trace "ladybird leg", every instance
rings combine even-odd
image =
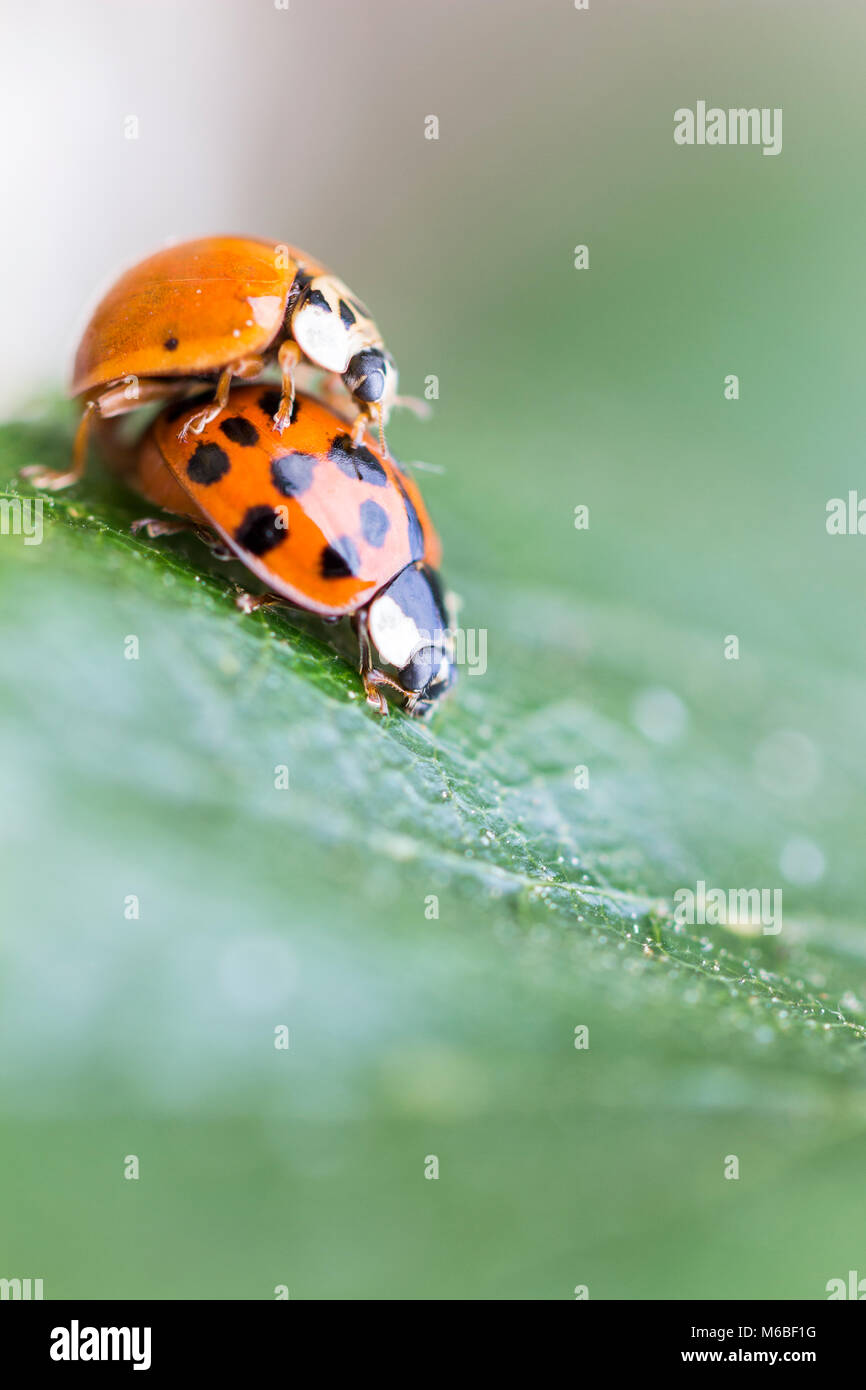
[[[232,377],[238,380],[250,380],[263,373],[265,366],[264,360],[260,357],[253,357],[244,359],[232,365]]]
[[[175,520],[163,517],[144,517],[134,520],[130,525],[131,534],[137,535],[142,532],[150,539],[155,539],[191,531],[195,529],[189,522],[179,519]]]
[[[367,429],[378,431],[379,442],[382,452],[386,458],[390,457],[385,437],[384,426],[384,416],[381,408],[373,403],[361,411],[355,421],[352,431],[352,441],[356,448],[363,443],[364,435]]]
[[[327,372],[302,361],[299,365],[295,378],[298,386],[306,392],[315,396],[324,405],[350,423],[354,417],[354,404],[345,387],[339,374]]]
[[[305,362],[301,362],[295,376],[296,384],[307,393],[315,395],[318,401],[343,419],[352,424],[350,417],[354,404],[345,387],[339,374],[326,372]]]
[[[281,345],[278,351],[278,363],[281,374],[281,394],[279,406],[273,421],[274,432],[281,433],[291,422],[295,397],[295,370],[302,358],[301,349],[293,339],[286,339]]]
[[[386,686],[398,692],[405,700],[404,709],[409,713],[413,712],[418,701],[419,693],[408,691],[392,678],[377,668],[370,668],[363,675],[364,686],[368,701],[372,704],[378,706],[382,714],[387,713],[388,707],[387,702],[379,687]]]
[[[359,646],[359,671],[363,684],[366,698],[368,703],[377,708],[380,714],[387,715],[388,711],[387,702],[381,692],[376,687],[376,683],[369,679],[372,668],[372,651],[366,614],[358,611],[353,620]]]
[[[213,402],[191,416],[180,429],[178,437],[181,442],[185,442],[188,438],[190,433],[201,434],[206,427],[224,410],[228,402],[232,379],[235,369],[234,365],[226,368],[220,373]]]
[[[85,471],[89,430],[93,415],[99,413],[99,398],[92,398],[85,403],[76,431],[73,448],[73,465],[70,471],[63,472],[49,469],[37,464],[27,466],[21,470],[21,476],[27,478],[34,487],[54,491],[62,490],[80,481]]]
[[[222,541],[220,537],[205,527],[195,526],[193,530],[199,540],[206,545],[214,558],[220,561],[227,562],[237,559],[235,553]]]
[[[378,687],[382,684],[394,684],[372,665],[372,651],[366,614],[362,611],[355,615],[353,621],[359,644],[359,670],[362,680],[367,701],[384,716],[389,712],[388,702]]]
[[[357,447],[362,444],[365,432],[370,422],[370,418],[366,411],[361,411],[356,418],[351,433],[352,442],[353,446]]]
[[[241,591],[236,595],[235,602],[236,607],[242,612],[249,615],[263,608],[274,606],[280,604],[285,604],[285,600],[277,595],[269,594],[259,595]]]
[[[375,682],[371,680],[369,674],[362,676],[367,703],[376,708],[381,715],[386,716],[389,712],[388,703],[383,694],[376,687]]]
[[[233,379],[248,380],[260,375],[264,368],[264,363],[261,357],[244,358],[224,369],[218,379],[214,400],[211,404],[195,414],[184,424],[179,433],[179,439],[185,442],[190,433],[200,434],[227,406]]]
[[[189,382],[183,379],[173,381],[160,378],[140,378],[130,377],[112,383],[97,395],[84,402],[73,445],[73,467],[68,473],[46,469],[39,465],[30,465],[20,471],[23,477],[28,478],[34,486],[54,491],[69,487],[84,476],[90,434],[94,420],[98,422],[126,414],[149,402],[170,399],[189,389]]]
[[[228,561],[236,558],[233,553],[215,533],[206,527],[188,519],[164,517],[145,517],[134,520],[130,525],[131,532],[136,535],[142,532],[150,539],[154,539],[186,533],[193,535],[205,545],[216,559]]]

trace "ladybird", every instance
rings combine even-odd
[[[134,525],[154,536],[190,527],[214,537],[268,588],[266,596],[241,595],[237,603],[246,613],[266,604],[285,602],[328,619],[350,616],[358,641],[360,670],[367,699],[384,714],[388,707],[381,687],[391,687],[403,697],[405,710],[415,716],[426,716],[455,680],[453,642],[438,573],[442,548],[415,483],[385,451],[354,440],[347,422],[314,397],[297,392],[289,422],[280,436],[270,428],[280,393],[261,384],[233,387],[222,412],[194,434],[184,429],[200,407],[189,399],[164,407],[137,447],[125,453],[125,480],[151,502],[185,520],[176,522],[146,517]],[[117,426],[101,426],[110,441]]]
[[[295,368],[302,359],[329,373],[340,375],[360,411],[353,432],[359,442],[368,424],[377,424],[384,449],[384,426],[397,399],[398,371],[366,306],[323,265],[300,250],[270,241],[235,237],[209,237],[165,248],[129,269],[100,301],[84,332],[75,359],[70,394],[81,398],[82,414],[75,440],[71,471],[58,473],[34,465],[25,472],[37,486],[57,490],[78,481],[84,472],[89,427],[94,415],[109,419],[148,402],[187,393],[197,378],[216,376],[214,399],[184,420],[184,434],[200,434],[226,407],[232,380],[256,378],[275,359],[281,372],[281,390],[273,414],[273,429],[282,433],[291,418]]]

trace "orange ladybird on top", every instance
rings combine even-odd
[[[244,237],[208,237],[169,247],[140,262],[120,277],[99,303],[84,332],[75,360],[70,393],[81,399],[82,411],[69,472],[56,472],[34,466],[25,471],[35,485],[56,491],[77,481],[84,472],[89,428],[94,417],[111,418],[153,401],[185,394],[204,377],[215,380],[213,400],[183,420],[184,434],[200,434],[225,409],[233,380],[256,378],[271,361],[278,364],[282,383],[270,426],[281,433],[291,419],[295,368],[301,360],[340,377],[359,409],[352,436],[359,442],[369,424],[377,427],[384,450],[384,427],[397,397],[398,373],[369,311],[347,286],[312,256],[284,244]]]

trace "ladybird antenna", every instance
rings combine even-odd
[[[390,457],[385,437],[384,414],[380,407],[378,418],[378,426],[379,440],[382,453],[388,458]]]
[[[396,691],[403,696],[408,698],[412,697],[413,692],[408,691],[396,681],[380,670],[376,670],[368,673],[374,684],[378,686],[385,685]]]
[[[386,684],[391,688],[405,696],[410,696],[411,692],[406,691],[399,683],[389,677],[385,676],[384,673],[380,673],[382,683]]]
[[[407,409],[419,419],[424,420],[431,418],[433,412],[429,402],[412,396],[397,396],[393,402],[393,406]]]
[[[434,474],[443,474],[447,471],[444,465],[436,464],[424,461],[416,460],[408,462],[407,466],[413,469]]]

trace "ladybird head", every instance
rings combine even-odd
[[[422,647],[400,674],[400,682],[404,690],[410,692],[405,706],[406,712],[414,717],[425,718],[430,715],[438,702],[456,681],[456,669],[453,659],[453,648],[451,644],[433,644]]]
[[[397,683],[407,696],[405,711],[416,717],[426,717],[456,680],[453,643],[437,574],[428,566],[417,562],[407,567],[371,603],[368,616],[369,633],[381,662],[398,670]]]
[[[352,357],[343,376],[344,384],[358,405],[386,424],[397,394],[398,376],[396,365],[390,354],[380,347],[363,347]]]

